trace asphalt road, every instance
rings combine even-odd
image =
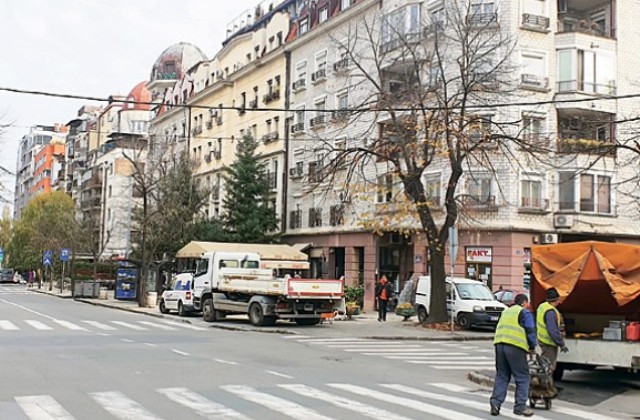
[[[489,418],[487,394],[465,380],[466,364],[491,363],[490,343],[410,342],[343,337],[270,334],[214,329],[198,322],[183,323],[177,318],[159,318],[94,306],[25,291],[23,286],[0,285],[0,359],[2,363],[2,380],[0,384],[0,419],[136,419],[283,419],[416,419],[433,418],[462,419]],[[552,412],[541,412],[535,418],[561,419],[582,418],[602,419],[611,418],[575,404],[558,402]],[[505,404],[502,414],[511,415],[511,405]]]

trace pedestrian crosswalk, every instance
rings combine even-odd
[[[51,318],[41,320],[27,319],[18,321],[14,320],[0,320],[0,333],[7,332],[31,330],[44,331],[57,331],[62,330],[67,331],[90,332],[95,332],[139,331],[172,331],[185,330],[206,331],[207,328],[197,326],[185,323],[168,321],[121,321],[117,320],[109,321],[79,320],[71,321]]]
[[[475,344],[464,342],[430,341],[420,342],[416,341],[378,340],[359,338],[330,338],[290,336],[285,336],[285,338],[310,345],[320,346],[350,353],[357,353],[368,356],[375,356],[417,365],[423,365],[434,369],[460,371],[475,369],[494,370],[495,366],[493,351],[489,345]]]
[[[69,420],[85,418],[88,411],[96,418],[155,420],[174,418],[240,419],[273,419],[288,418],[304,420],[327,420],[339,418],[363,418],[405,420],[428,418],[471,420],[489,417],[488,392],[451,383],[436,383],[416,385],[393,383],[366,384],[333,382],[320,384],[282,383],[261,387],[238,384],[229,384],[197,390],[184,387],[170,387],[135,391],[134,397],[120,390],[85,390],[72,399],[50,394],[22,395],[12,397],[10,401],[0,401],[0,419],[10,411],[15,414],[16,405],[30,420],[62,419]],[[591,418],[598,420],[612,420],[608,415],[581,410],[579,406],[557,403],[552,411],[538,410],[535,418],[543,420]],[[502,406],[502,415],[514,419],[512,400]],[[161,412],[153,402],[160,398],[167,412]]]

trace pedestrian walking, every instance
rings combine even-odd
[[[386,322],[387,305],[392,296],[392,289],[387,277],[383,275],[379,281],[376,287],[375,294],[378,304],[378,322]]]
[[[33,270],[29,270],[27,273],[27,277],[28,287],[31,288],[33,287],[34,277],[34,272]]]
[[[503,311],[497,326],[494,340],[496,371],[493,391],[490,400],[490,414],[496,416],[500,414],[500,409],[506,398],[509,383],[512,376],[516,385],[515,396],[514,414],[529,417],[535,413],[526,406],[528,398],[530,377],[527,356],[535,352],[537,344],[535,326],[533,315],[527,308],[528,304],[528,296],[519,293],[515,298],[514,305]]]
[[[546,301],[538,306],[536,315],[537,337],[541,348],[542,356],[549,360],[551,372],[555,371],[558,357],[558,348],[563,352],[568,352],[563,335],[563,323],[562,316],[557,307],[560,302],[560,297],[557,289],[553,288],[546,289]]]

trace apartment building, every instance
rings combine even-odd
[[[613,150],[610,145],[628,142],[634,130],[630,123],[614,123],[632,118],[639,104],[636,98],[618,98],[634,92],[635,70],[640,62],[632,47],[638,35],[630,16],[638,15],[640,5],[631,1],[473,0],[466,2],[420,1],[371,1],[315,2],[312,9],[291,18],[298,29],[285,47],[290,54],[290,111],[293,119],[288,154],[287,242],[308,244],[317,274],[333,277],[345,274],[348,282],[365,284],[367,302],[372,303],[373,278],[383,273],[403,281],[412,273],[426,273],[430,269],[424,236],[406,233],[419,224],[411,218],[399,223],[393,231],[371,232],[364,218],[383,220],[389,213],[388,201],[402,192],[387,163],[371,160],[359,175],[362,182],[378,187],[367,196],[349,194],[336,178],[328,182],[321,169],[328,156],[355,141],[366,148],[373,135],[368,117],[352,118],[348,110],[362,105],[365,74],[385,74],[379,81],[391,92],[406,88],[395,83],[391,73],[402,71],[396,59],[385,61],[396,50],[421,43],[427,53],[433,50],[434,31],[450,31],[455,7],[462,5],[464,24],[508,34],[512,48],[497,44],[487,60],[499,60],[506,49],[512,77],[494,103],[509,102],[511,107],[483,107],[477,118],[491,131],[491,121],[513,121],[505,134],[536,144],[546,153],[540,162],[515,146],[507,155],[502,148],[485,153],[494,169],[470,161],[456,189],[468,214],[458,220],[461,250],[456,261],[456,273],[481,280],[496,289],[499,285],[522,288],[527,282],[530,247],[536,243],[567,242],[586,239],[637,242],[640,232],[631,221],[637,219],[637,209],[631,198],[633,185],[622,181],[635,177],[630,155],[621,150]],[[383,68],[355,66],[337,46],[364,53],[343,41],[369,21],[373,40]],[[445,162],[434,161],[422,176],[437,219],[444,217],[443,198],[450,171]],[[421,89],[443,89],[436,69],[427,68]],[[455,62],[455,49],[443,61]],[[347,119],[346,128],[339,125],[341,118]],[[341,111],[334,115],[322,109]]]
[[[64,152],[60,145],[64,144],[67,133],[66,127],[59,125],[48,126],[38,125],[30,128],[28,133],[21,139],[18,151],[16,170],[16,181],[14,199],[14,209],[13,216],[16,220],[20,218],[23,210],[34,196],[40,193],[49,191],[56,177],[62,166],[61,161],[63,160]]]

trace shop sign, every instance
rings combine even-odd
[[[473,263],[492,263],[492,247],[466,247],[466,261]]]

